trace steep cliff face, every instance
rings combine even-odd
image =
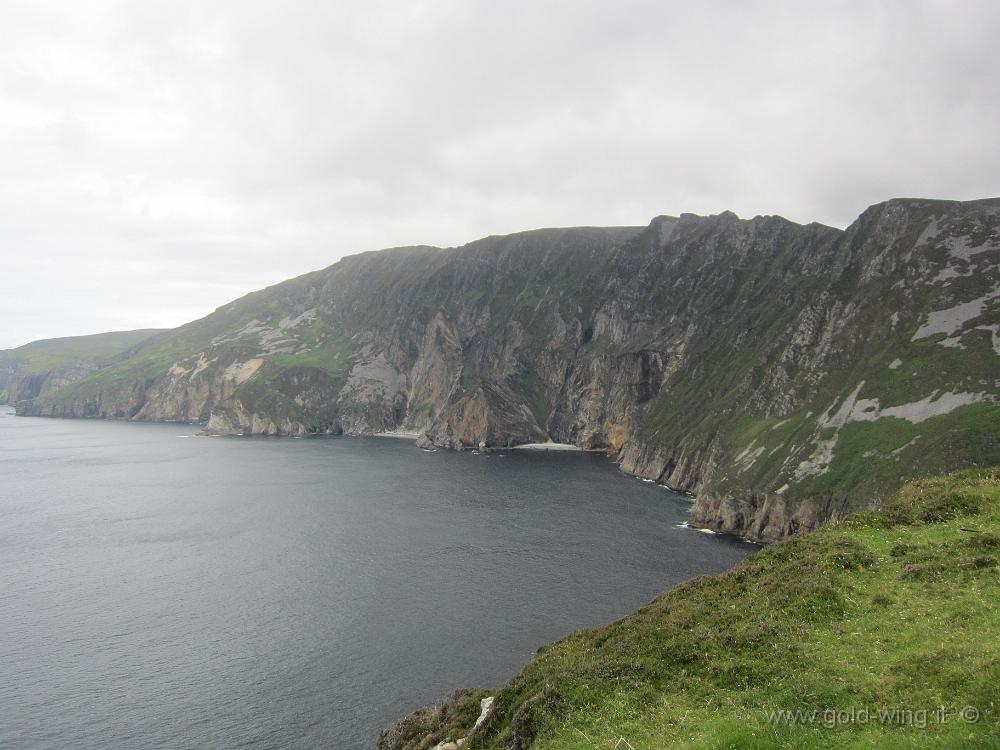
[[[416,430],[423,445],[491,448],[549,439],[616,454],[624,471],[698,493],[693,516],[700,524],[764,539],[777,538],[880,497],[905,477],[1000,461],[997,437],[1000,407],[1000,200],[965,202],[894,200],[870,208],[846,231],[769,217],[740,220],[736,215],[659,217],[643,228],[545,230],[484,239],[459,248],[404,248],[348,257],[330,268],[257,292],[174,331],[117,364],[19,407],[19,413],[206,422],[208,430],[225,433],[312,434]]]
[[[152,329],[146,329],[36,341],[12,350],[0,351],[0,403],[14,404],[54,392],[126,357],[137,347],[163,331]]]

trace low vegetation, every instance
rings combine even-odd
[[[726,574],[696,579],[664,593],[638,611],[604,628],[582,631],[540,650],[532,662],[498,694],[494,714],[465,747],[552,750],[571,748],[798,748],[999,747],[1000,735],[1000,469],[979,469],[907,483],[877,511],[865,511],[844,522],[767,548]]]
[[[459,689],[439,703],[421,709],[406,717],[381,733],[377,743],[377,750],[432,750],[437,745],[460,741],[469,731],[481,714],[481,701],[492,693],[488,689]]]
[[[80,359],[88,359],[98,361],[106,360],[121,354],[163,331],[155,329],[143,329],[139,330],[114,332],[91,335],[41,340],[32,342],[16,349],[0,352],[0,364],[8,362],[20,363],[26,373],[43,373]]]

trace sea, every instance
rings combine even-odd
[[[641,606],[663,590],[694,576],[726,570],[757,549],[741,540],[683,527],[692,498],[620,473],[608,456],[583,452],[515,450],[498,453],[425,451],[406,439],[333,437],[327,438],[201,437],[197,425],[15,417],[9,407],[0,407],[0,748],[129,748],[372,748],[380,728],[462,686],[500,687],[526,664],[538,648],[582,628],[602,626]]]

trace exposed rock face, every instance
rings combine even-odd
[[[14,404],[52,393],[110,366],[162,331],[147,329],[36,341],[15,349],[0,352],[0,403]]]
[[[18,413],[206,422],[211,432],[291,435],[418,431],[423,445],[492,448],[552,440],[615,453],[624,471],[699,494],[693,518],[704,525],[762,539],[774,539],[880,498],[905,477],[1000,460],[997,436],[1000,412],[1000,200],[965,202],[894,200],[870,208],[846,231],[767,216],[743,221],[734,215],[659,217],[644,228],[542,230],[478,241],[457,249],[405,248],[352,256],[329,268],[250,295],[165,336],[114,366],[22,405]]]
[[[56,365],[49,369],[34,371],[24,362],[14,360],[0,364],[0,402],[15,404],[20,401],[27,400],[52,392],[89,375],[99,369],[98,363],[93,357],[85,357]]]
[[[780,494],[744,491],[721,495],[706,494],[698,497],[691,509],[691,524],[719,531],[735,532],[761,542],[777,541],[799,532],[812,530],[827,522],[840,520],[847,515],[851,506],[841,498],[825,497],[809,497],[795,501],[790,501]]]

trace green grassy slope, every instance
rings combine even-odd
[[[164,332],[159,329],[141,329],[139,330],[113,332],[90,335],[39,340],[11,350],[0,351],[0,366],[17,363],[25,374],[39,374],[67,364],[73,361],[87,358],[99,361],[109,359],[126,351],[155,335]]]
[[[907,484],[891,497],[881,512],[865,512],[845,522],[767,548],[727,574],[697,579],[669,591],[635,613],[604,628],[579,632],[539,651],[533,661],[498,694],[495,714],[465,747],[552,750],[568,748],[797,748],[1000,747],[1000,469],[968,471]]]
[[[15,403],[65,388],[94,373],[110,367],[142,348],[145,343],[154,340],[165,331],[154,329],[142,329],[81,336],[39,340],[11,350],[0,351],[0,403]]]

